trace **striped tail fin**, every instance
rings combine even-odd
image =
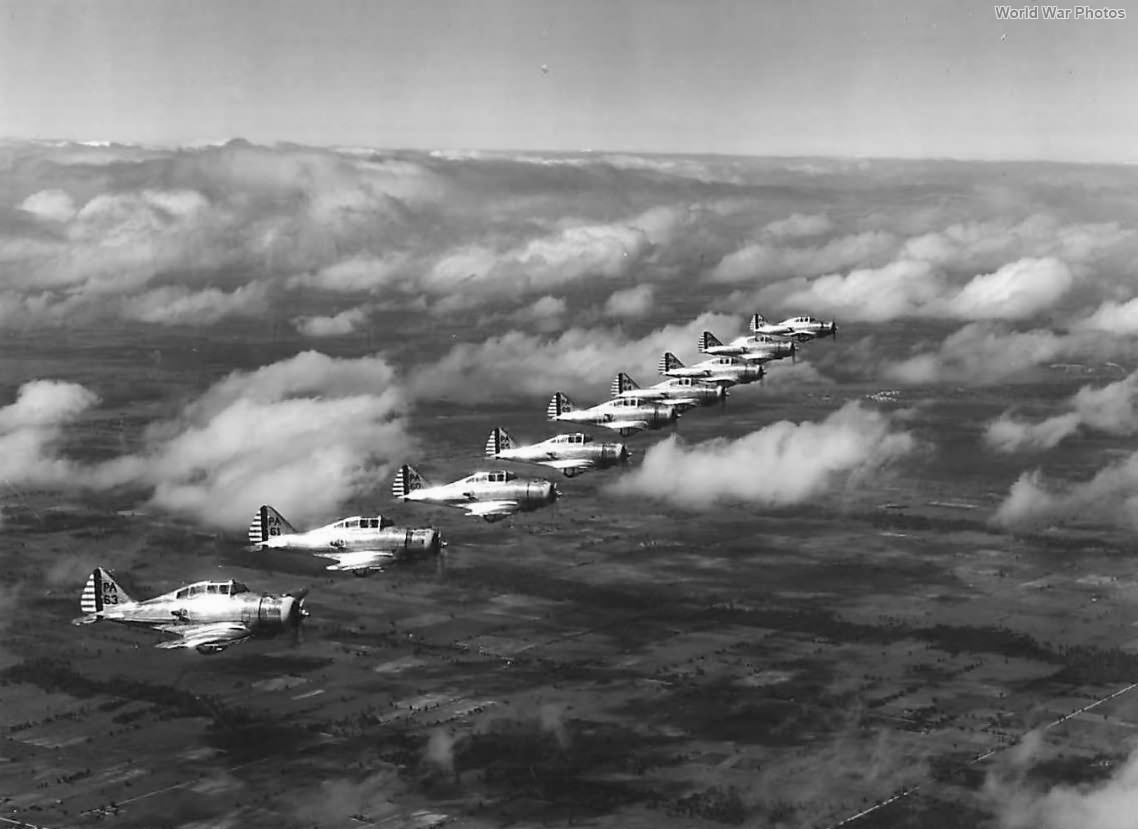
[[[274,536],[295,534],[296,530],[276,509],[268,505],[262,505],[255,513],[249,527],[248,536],[250,544],[257,545],[266,542],[269,538]]]
[[[495,457],[503,451],[512,448],[512,441],[508,433],[500,427],[495,427],[491,431],[485,447],[485,453],[487,457]]]
[[[766,324],[765,318],[761,315],[756,313],[751,316],[750,329],[753,333],[758,332],[759,329]]]
[[[679,368],[683,368],[684,364],[671,352],[666,352],[662,357],[658,366],[658,370],[661,375],[665,375],[670,371]]]
[[[95,616],[90,620],[95,622],[101,615],[106,607],[133,603],[133,599],[121,588],[108,571],[100,567],[96,567],[88,578],[81,595],[80,605],[83,613]]]
[[[574,406],[571,400],[567,396],[560,392],[556,392],[551,399],[547,407],[547,418],[550,420],[556,420],[562,415],[574,410]]]
[[[610,389],[610,396],[614,398],[618,397],[625,392],[639,389],[641,387],[627,374],[621,371],[613,379]]]
[[[392,492],[394,497],[398,499],[404,498],[412,492],[416,490],[424,488],[426,484],[421,475],[412,467],[405,464],[397,470],[393,484]]]
[[[706,353],[710,348],[722,346],[724,344],[709,331],[703,331],[699,339],[698,350],[702,353]]]

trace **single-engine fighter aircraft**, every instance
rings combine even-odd
[[[672,352],[666,352],[661,358],[658,369],[660,374],[672,377],[687,377],[701,379],[706,382],[728,386],[739,384],[745,384],[761,380],[765,373],[761,364],[730,356],[712,357],[692,366],[685,366]]]
[[[144,601],[135,601],[115,581],[107,570],[97,566],[86,583],[81,598],[81,608],[85,615],[72,621],[74,625],[89,624],[105,620],[145,627],[177,635],[177,639],[156,644],[160,648],[194,648],[201,654],[213,654],[253,637],[272,637],[288,629],[298,635],[301,622],[310,614],[304,604],[307,589],[291,594],[276,595],[251,593],[245,585],[234,580],[197,582]]]
[[[740,336],[728,344],[724,344],[709,331],[704,331],[699,339],[698,347],[700,352],[714,356],[734,356],[750,362],[766,362],[789,357],[794,358],[797,350],[796,344],[792,341],[767,335]]]
[[[707,382],[699,378],[687,377],[668,378],[643,390],[627,373],[620,372],[613,379],[610,390],[613,398],[633,396],[658,400],[676,408],[679,412],[699,406],[708,406],[725,400],[727,392],[723,385]]]
[[[750,328],[753,334],[765,334],[792,339],[802,342],[829,336],[836,337],[837,326],[835,321],[822,321],[810,316],[800,316],[789,318],[779,323],[769,323],[760,314],[754,314],[751,319]]]
[[[262,505],[253,516],[248,535],[251,546],[261,549],[303,550],[333,561],[326,569],[332,571],[349,571],[358,576],[383,570],[385,564],[438,555],[444,543],[438,530],[434,528],[397,528],[391,519],[380,516],[368,517],[354,516],[305,532],[299,532],[272,506]]]
[[[679,414],[677,407],[661,402],[657,397],[632,395],[611,399],[589,408],[579,410],[568,397],[560,392],[556,392],[547,406],[547,418],[552,421],[560,421],[586,424],[611,429],[624,436],[646,429],[658,429],[675,422]]]
[[[621,443],[607,443],[595,442],[591,436],[581,433],[560,434],[535,444],[515,447],[509,434],[499,426],[491,430],[484,452],[489,457],[502,460],[540,464],[559,470],[567,477],[573,477],[591,469],[601,469],[629,462],[629,450]]]
[[[505,470],[478,471],[456,482],[440,485],[428,484],[412,466],[404,465],[397,471],[393,485],[393,497],[407,501],[418,501],[462,508],[471,516],[482,518],[489,522],[500,521],[520,511],[531,511],[552,504],[560,494],[555,485],[545,479],[520,479],[512,472]]]

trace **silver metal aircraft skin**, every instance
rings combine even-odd
[[[763,316],[753,313],[750,324],[750,329],[754,335],[763,334],[793,339],[802,342],[825,337],[836,337],[837,329],[836,322],[819,320],[811,316],[798,316],[789,318],[779,323],[769,323]]]
[[[490,432],[485,448],[486,457],[502,460],[538,464],[550,467],[561,472],[567,477],[573,477],[591,469],[602,469],[628,463],[630,452],[623,443],[596,442],[592,436],[581,433],[560,434],[534,444],[523,446],[515,446],[512,438],[502,427],[495,427]]]
[[[175,635],[176,639],[157,643],[158,648],[193,648],[203,654],[213,654],[254,637],[273,637],[287,630],[299,631],[300,622],[310,614],[304,603],[307,590],[281,595],[251,593],[244,584],[233,580],[197,582],[147,600],[137,601],[130,597],[105,568],[96,567],[86,582],[80,601],[83,616],[72,621],[77,625],[108,621],[144,627]]]
[[[262,505],[254,514],[248,533],[250,544],[259,549],[301,550],[332,561],[325,569],[362,576],[383,570],[386,564],[439,555],[443,542],[439,531],[435,528],[396,528],[392,519],[381,516],[353,516],[304,532],[298,531],[272,506]]]
[[[761,380],[765,373],[763,366],[759,363],[745,360],[738,357],[729,356],[711,357],[691,366],[686,366],[671,352],[666,352],[661,358],[658,368],[660,374],[672,377],[687,377],[701,379],[706,382],[725,385],[747,384]]]
[[[549,420],[584,424],[610,429],[624,436],[647,429],[658,429],[675,422],[679,415],[679,409],[651,395],[630,395],[611,399],[586,409],[579,409],[564,393],[556,392],[547,406],[547,416]]]
[[[469,516],[482,518],[488,522],[500,521],[518,512],[536,510],[554,503],[560,494],[556,486],[545,479],[521,479],[513,472],[501,469],[478,471],[455,482],[439,485],[431,485],[410,465],[402,465],[396,473],[392,490],[395,498],[405,501],[425,502],[464,509]]]
[[[721,384],[710,383],[695,377],[671,377],[647,388],[641,388],[627,373],[621,372],[614,377],[610,389],[613,398],[632,396],[655,399],[674,407],[680,412],[700,406],[710,406],[724,401],[727,395],[727,389]]]
[[[712,332],[704,331],[699,338],[698,345],[699,352],[714,356],[735,356],[750,362],[767,362],[788,357],[794,358],[797,348],[794,341],[763,334],[739,337],[728,344],[723,344]]]

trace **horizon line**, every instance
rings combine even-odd
[[[181,141],[136,142],[113,139],[89,139],[0,135],[0,144],[24,143],[62,146],[74,145],[97,149],[121,148],[151,150],[200,150],[225,147],[230,144],[242,144],[269,150],[292,147],[341,153],[352,150],[385,153],[520,155],[602,156],[623,155],[646,157],[794,160],[818,160],[872,162],[916,162],[1006,164],[1045,164],[1081,166],[1126,167],[1138,165],[1138,160],[1082,160],[1036,157],[998,157],[934,155],[809,154],[723,152],[719,151],[676,151],[584,148],[574,149],[457,147],[403,147],[346,143],[322,144],[283,139],[268,141],[251,140],[238,135],[216,139],[196,139]]]

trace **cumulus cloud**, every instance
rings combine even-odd
[[[269,306],[268,285],[263,282],[251,282],[232,291],[210,288],[197,291],[182,287],[168,286],[148,291],[125,301],[122,316],[144,322],[172,325],[211,325],[223,319],[234,316],[252,317],[267,314]]]
[[[769,223],[764,227],[763,232],[775,237],[790,238],[797,238],[821,235],[830,231],[834,227],[832,222],[826,215],[807,215],[795,213],[786,218]]]
[[[917,442],[909,432],[895,429],[889,416],[854,403],[847,404],[820,422],[779,421],[736,440],[716,439],[688,447],[674,435],[648,449],[640,466],[625,475],[611,487],[616,493],[649,495],[689,509],[707,509],[722,501],[738,501],[769,506],[783,506],[802,502],[832,488],[860,479],[914,452]]]
[[[655,300],[655,287],[650,284],[644,284],[632,288],[616,291],[610,295],[603,308],[603,314],[608,317],[637,318],[645,316],[653,309]]]
[[[353,307],[332,316],[315,316],[301,317],[293,320],[293,324],[300,333],[306,336],[315,338],[341,336],[352,333],[357,330],[367,321],[369,312],[365,307]]]
[[[1024,449],[1049,449],[1082,428],[1114,435],[1131,435],[1138,431],[1138,371],[1121,380],[1102,387],[1084,386],[1063,405],[1071,410],[1034,422],[1017,418],[1008,411],[988,425],[985,434],[985,443],[999,451],[1012,452]]]
[[[879,231],[868,231],[836,238],[816,247],[784,247],[775,240],[751,243],[723,257],[710,273],[710,279],[715,282],[735,283],[753,280],[768,281],[775,277],[798,276],[811,276],[828,273],[848,267],[884,264],[897,245],[897,240],[890,234]]]
[[[929,262],[909,259],[895,261],[880,268],[854,270],[846,275],[833,274],[806,281],[805,286],[796,288],[797,282],[786,282],[758,295],[757,300],[764,305],[772,302],[781,307],[809,307],[817,312],[839,315],[843,318],[875,322],[907,317],[933,317],[980,320],[991,319],[1026,319],[1050,309],[1073,287],[1074,279],[1066,264],[1054,258],[1023,259],[1004,265],[993,273],[977,275],[961,286],[955,286]]]
[[[1012,379],[1021,379],[1031,370],[1058,360],[1075,359],[1108,359],[1125,350],[1125,346],[1104,335],[1089,333],[1060,334],[1044,328],[1020,332],[988,323],[973,323],[963,327],[947,337],[936,351],[923,353],[901,361],[887,362],[881,370],[884,377],[898,382],[918,384],[942,382],[952,382],[973,385],[986,385]]]
[[[395,284],[409,261],[406,254],[394,254],[383,257],[367,254],[363,254],[324,267],[315,272],[296,275],[289,279],[289,287],[312,287],[339,293],[374,293],[383,287]]]
[[[75,464],[58,456],[58,445],[66,425],[73,422],[98,403],[98,395],[81,385],[55,380],[35,380],[20,386],[16,401],[0,409],[0,479],[11,486],[20,484],[47,485],[65,482],[74,474]]]
[[[80,465],[59,457],[54,446],[63,424],[73,420],[97,402],[93,393],[75,384],[41,381],[24,385],[16,402],[0,411],[0,469],[10,482],[38,483],[101,489],[124,486],[149,489],[152,504],[214,526],[231,527],[245,519],[250,505],[271,501],[303,521],[329,513],[350,497],[367,491],[388,474],[393,456],[402,456],[413,442],[405,430],[405,400],[393,369],[380,357],[340,359],[309,351],[252,372],[233,372],[187,406],[178,418],[153,424],[146,431],[143,450],[94,465]]]
[[[1048,753],[1037,731],[1029,733],[1023,742],[1011,751],[1007,760],[989,773],[984,783],[983,798],[995,809],[1000,829],[1126,829],[1134,824],[1134,815],[1138,809],[1138,751],[1134,751],[1107,779],[1088,784],[1072,785],[1059,784],[1043,791],[1029,780],[1029,770]]]
[[[1138,333],[1138,297],[1125,302],[1105,301],[1087,316],[1075,322],[1073,327],[1078,330],[1100,331],[1120,335],[1132,336]]]
[[[1006,529],[1025,531],[1076,521],[1093,521],[1138,529],[1138,453],[1134,453],[1123,459],[1103,467],[1090,480],[1076,483],[1048,481],[1040,470],[1025,472],[1012,486],[993,517],[993,523]]]
[[[77,211],[73,200],[64,190],[52,189],[37,192],[29,196],[19,205],[21,209],[46,219],[57,222],[64,222],[72,218]]]
[[[700,333],[709,328],[733,337],[738,331],[742,320],[735,316],[704,314],[687,323],[665,326],[637,339],[631,339],[619,329],[573,327],[552,338],[515,331],[488,339],[479,344],[462,343],[455,346],[428,370],[414,373],[407,381],[413,396],[425,399],[461,398],[470,402],[525,396],[545,396],[540,405],[555,391],[588,395],[590,399],[608,399],[608,380],[619,371],[647,374],[654,372],[664,351],[682,350],[685,343],[695,344]]]

